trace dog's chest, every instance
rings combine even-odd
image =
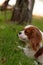
[[[33,50],[29,48],[30,49],[26,48],[24,50],[25,55],[29,57],[33,57],[35,53],[35,51],[33,51]]]

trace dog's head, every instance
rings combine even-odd
[[[34,50],[37,50],[38,45],[39,46],[42,39],[42,36],[40,30],[36,27],[32,25],[27,25],[29,26],[24,27],[24,30],[20,31],[18,34],[19,39],[25,42],[28,42],[29,40],[30,44]]]

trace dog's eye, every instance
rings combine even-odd
[[[29,34],[29,31],[25,31],[25,34]]]

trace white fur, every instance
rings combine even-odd
[[[33,57],[36,52],[30,48],[24,47],[26,48],[24,48],[20,46],[18,46],[19,49],[23,50],[26,56],[33,58]]]
[[[28,25],[24,27],[25,29],[30,27],[34,25]]]
[[[43,39],[43,33],[40,29],[40,31],[42,35],[42,41]]]
[[[25,35],[24,31],[20,31],[21,33],[22,34],[18,34],[19,39],[26,42],[28,41],[28,37]]]

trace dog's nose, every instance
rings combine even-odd
[[[22,32],[19,32],[19,36],[21,33]]]

